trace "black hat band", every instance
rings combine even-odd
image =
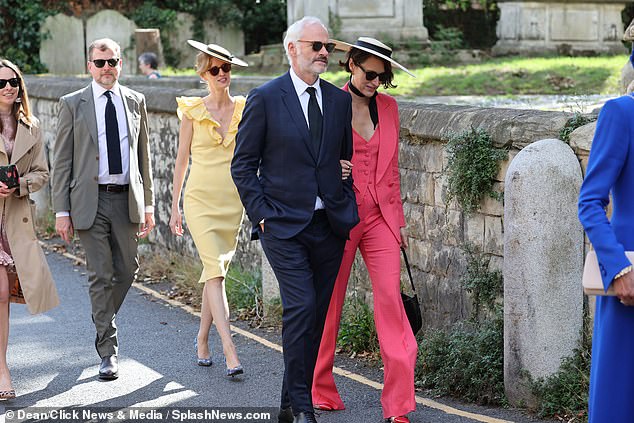
[[[207,49],[211,52],[219,56],[223,56],[221,57],[226,58],[227,61],[232,61],[230,60],[234,59],[234,56],[228,55],[213,49],[208,45],[207,44]]]
[[[390,58],[391,58],[392,51],[378,46],[373,44],[358,40],[357,40],[355,44],[355,45],[373,50],[381,54]]]

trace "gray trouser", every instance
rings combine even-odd
[[[97,215],[92,227],[87,230],[77,231],[86,254],[89,288],[92,307],[92,318],[96,328],[95,346],[100,357],[117,354],[118,350],[117,329],[115,322],[116,315],[138,271],[137,246],[137,232],[140,225],[130,222],[128,208],[128,192],[118,193],[99,191]]]

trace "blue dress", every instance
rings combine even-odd
[[[592,145],[585,179],[581,188],[579,202],[579,218],[597,254],[604,287],[607,291],[615,275],[630,264],[624,252],[634,250],[634,97],[624,96],[607,102],[600,113]],[[617,297],[597,297],[593,338],[589,401],[589,423],[634,422],[634,307],[623,306]],[[611,191],[613,213],[609,221],[606,215],[605,208],[608,204]]]

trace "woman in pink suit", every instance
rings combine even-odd
[[[400,294],[400,246],[408,246],[401,198],[398,162],[399,116],[397,103],[392,97],[377,92],[378,86],[393,87],[392,63],[413,76],[410,72],[391,58],[391,48],[372,38],[360,37],[354,45],[339,42],[350,47],[345,61],[340,63],[351,74],[350,81],[343,89],[350,92],[352,99],[352,120],[354,151],[352,163],[342,161],[344,179],[352,167],[354,188],[361,221],[351,232],[347,242],[329,308],[314,375],[312,394],[314,407],[323,410],[344,410],[344,404],[337,390],[332,373],[337,336],[347,285],[357,248],[361,251],[371,279],[374,296],[374,316],[384,368],[384,387],[381,400],[384,418],[390,422],[410,422],[406,415],[415,409],[414,378],[417,344],[404,310]]]

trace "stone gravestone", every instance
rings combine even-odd
[[[354,41],[359,36],[369,36],[386,41],[418,40],[424,43],[428,41],[428,32],[423,23],[423,8],[421,0],[395,0],[391,1],[379,0],[338,0],[333,7],[329,7],[329,3],[322,0],[287,0],[287,18],[289,25],[305,16],[314,16],[319,18],[330,30],[332,36],[347,41]]]
[[[161,40],[160,37],[160,30],[155,28],[150,29],[136,29],[135,33],[136,55],[137,59],[142,54],[148,52],[156,54],[158,61],[159,67],[165,65]],[[140,72],[137,66],[137,73],[141,73]]]
[[[194,39],[192,28],[195,22],[192,15],[185,13],[177,13],[177,22],[176,26],[178,30],[167,34],[171,47],[178,53],[179,57],[178,67],[183,68],[193,68],[195,64],[195,58],[198,51],[187,44],[187,39]],[[205,34],[204,39],[195,39],[206,44],[213,43],[218,44],[226,48],[233,54],[239,57],[244,56],[244,33],[239,29],[233,26],[228,26],[224,27],[212,20],[204,21],[203,28]]]
[[[82,20],[62,14],[46,17],[40,31],[43,37],[40,48],[40,60],[48,69],[49,73],[60,74],[69,74],[74,75],[81,74],[86,72],[86,53],[84,39],[84,29]]]
[[[534,379],[551,375],[557,371],[563,358],[571,355],[578,342],[582,328],[583,298],[581,283],[583,264],[583,231],[577,217],[577,201],[582,179],[579,162],[571,148],[560,140],[546,139],[529,145],[520,151],[509,166],[505,179],[504,238],[504,370],[505,392],[511,404],[534,405],[527,375]]]
[[[223,26],[213,20],[206,20],[203,25],[206,39],[200,41],[206,44],[214,43],[222,46],[228,50],[234,55],[238,57],[243,57],[245,52],[244,47],[244,33],[238,28],[232,25],[230,26]]]
[[[123,76],[130,76],[136,74],[137,63],[137,59],[134,48],[132,48],[132,41],[136,28],[134,22],[128,19],[120,13],[113,10],[103,10],[89,18],[86,22],[86,42],[85,47],[86,53],[91,42],[97,39],[104,38],[110,38],[117,42],[121,46],[123,59]]]
[[[625,2],[614,2],[607,0],[564,2],[514,0],[508,1],[503,0],[497,3],[501,14],[497,26],[498,41],[493,48],[493,54],[556,52],[562,54],[587,53],[621,53],[625,51],[619,37],[623,30],[621,12],[625,6]]]

